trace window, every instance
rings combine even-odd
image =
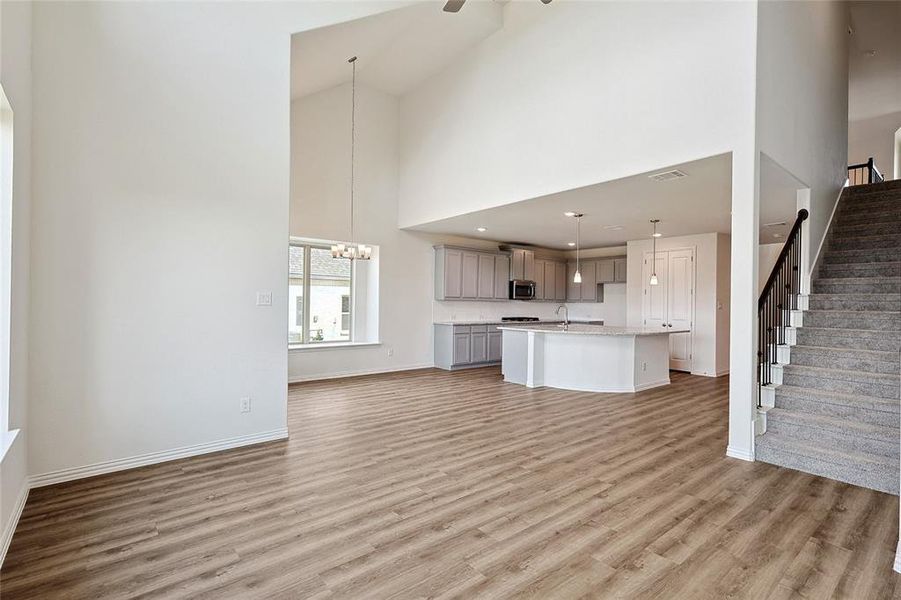
[[[332,257],[330,247],[313,244],[291,243],[289,251],[289,310],[288,339],[289,345],[312,344],[323,342],[352,342],[352,312],[353,266],[350,260]]]

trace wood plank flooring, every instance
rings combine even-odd
[[[290,440],[234,450],[33,490],[0,575],[1,598],[485,598],[900,598],[901,586],[892,566],[898,534],[898,498],[770,465],[725,458],[728,380],[674,374],[673,385],[636,394],[596,394],[525,388],[503,383],[496,368],[451,373],[431,370],[302,384],[289,388]]]

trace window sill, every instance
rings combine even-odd
[[[7,452],[13,443],[19,433],[20,429],[16,429],[5,432],[0,432],[0,463],[2,463],[5,457]]]
[[[327,342],[307,344],[289,345],[288,352],[301,352],[323,350],[329,350],[347,348],[355,348],[381,346],[381,342],[376,341],[372,342]]]

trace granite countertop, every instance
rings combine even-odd
[[[434,322],[434,325],[456,325],[465,326],[488,325],[528,325],[529,322],[503,322],[499,320],[472,320],[470,321],[442,321]],[[603,324],[603,319],[574,319],[569,321],[572,324],[593,324],[599,326]],[[555,324],[562,323],[562,320],[541,320],[539,321],[530,323],[537,325],[546,324]]]
[[[686,329],[678,329],[662,328],[658,329],[635,327],[620,327],[572,323],[565,332],[561,326],[539,323],[534,325],[522,324],[504,325],[498,328],[504,330],[558,334],[618,336],[638,336],[657,335],[677,333],[685,333],[691,331]]]

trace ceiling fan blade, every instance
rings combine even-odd
[[[448,0],[443,9],[446,12],[455,13],[459,11],[462,7],[465,1],[466,0]]]

